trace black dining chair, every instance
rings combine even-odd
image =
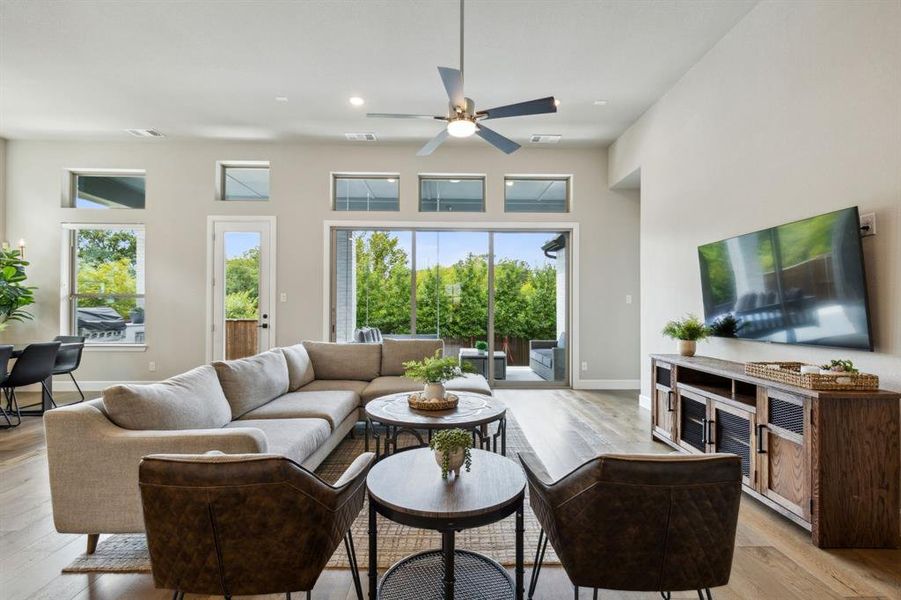
[[[58,352],[52,374],[55,375],[63,375],[68,374],[72,380],[83,402],[85,397],[80,387],[73,374],[73,372],[79,368],[84,347],[85,336],[58,336],[53,339],[63,344]]]
[[[29,344],[18,358],[7,378],[2,384],[7,402],[7,412],[14,413],[17,419],[16,426],[21,423],[21,415],[15,392],[16,388],[34,384],[40,383],[44,392],[50,399],[52,407],[57,407],[50,391],[45,384],[45,380],[51,377],[61,343],[60,341]]]
[[[8,377],[8,364],[14,349],[14,346],[10,345],[0,345],[0,388],[4,385]],[[6,425],[0,425],[0,428],[7,429],[11,428],[13,426],[10,416],[0,402],[0,414],[6,422]]]

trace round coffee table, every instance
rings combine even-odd
[[[369,432],[371,431],[376,443],[375,451],[377,457],[381,458],[381,435],[375,425],[379,424],[385,427],[384,455],[397,451],[398,436],[402,433],[408,433],[417,439],[420,446],[427,446],[434,430],[457,428],[472,431],[474,447],[492,451],[506,455],[506,407],[502,402],[487,395],[468,392],[452,392],[460,398],[457,408],[441,411],[427,411],[412,409],[407,402],[410,393],[404,392],[381,397],[366,403],[367,431],[366,447],[368,451]],[[489,423],[498,422],[496,433],[490,434]],[[427,439],[423,439],[421,432],[427,431]]]
[[[374,465],[367,476],[369,499],[369,598],[388,600],[436,600],[462,598],[522,599],[524,574],[523,551],[523,503],[526,480],[521,467],[513,461],[495,453],[472,449],[472,470],[443,480],[432,450],[415,449],[392,455]],[[379,583],[377,568],[377,514],[404,525],[440,531],[443,548],[414,554],[400,561],[390,568]],[[455,549],[455,532],[499,521],[516,513],[515,540],[516,555],[515,584],[503,567],[491,559],[478,553]]]

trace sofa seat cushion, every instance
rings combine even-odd
[[[103,407],[110,420],[121,428],[134,430],[177,430],[219,428],[225,426],[231,419],[231,409],[212,366],[205,365],[158,383],[139,385],[115,385],[105,389],[102,396]]]
[[[373,343],[345,343],[315,342],[305,341],[303,343],[311,359],[316,380],[345,380],[370,381],[379,376],[381,363],[381,344]]]
[[[328,421],[332,431],[351,414],[357,410],[360,402],[359,395],[352,391],[304,391],[300,392],[291,392],[247,413],[240,420],[269,419],[318,418]]]
[[[553,349],[533,349],[530,353],[530,359],[538,363],[547,367],[553,367]]]
[[[334,391],[347,391],[354,392],[358,397],[362,397],[362,395],[369,383],[368,381],[350,380],[316,380],[297,390],[303,392]]]
[[[440,339],[393,339],[385,338],[382,343],[381,368],[379,373],[383,376],[400,376],[404,374],[403,362],[420,361],[425,358],[435,356],[436,352],[444,352],[444,342]]]
[[[406,393],[423,390],[423,383],[403,376],[384,376],[373,379],[363,392],[362,397],[364,404],[374,399],[384,396],[397,393]],[[486,379],[480,375],[465,375],[449,381],[445,384],[448,390],[478,393],[488,395],[492,395]]]
[[[315,376],[311,360],[303,344],[298,344],[291,346],[277,349],[282,352],[285,357],[289,378],[289,391],[294,391],[314,380]]]
[[[233,421],[225,427],[230,428],[255,428],[261,430],[267,438],[267,453],[284,456],[300,464],[322,446],[331,434],[331,428],[326,420],[317,418],[301,419],[252,419]]]
[[[288,368],[284,354],[278,351],[269,351],[250,357],[228,361],[218,361],[213,363],[225,396],[231,407],[232,419],[236,419],[248,412],[286,393],[289,386]]]

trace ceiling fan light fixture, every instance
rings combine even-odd
[[[477,128],[475,122],[466,118],[460,118],[449,121],[447,125],[447,131],[451,136],[461,138],[469,137],[475,133]]]

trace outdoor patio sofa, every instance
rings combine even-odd
[[[89,534],[89,552],[100,533],[142,532],[144,528],[138,484],[138,466],[143,456],[151,454],[200,454],[215,450],[228,454],[265,453],[283,455],[312,470],[317,467],[361,419],[364,403],[382,395],[419,389],[422,385],[403,376],[403,362],[430,356],[443,347],[442,340],[386,340],[379,344],[344,344],[309,342],[272,350],[248,358],[205,365],[158,383],[143,385],[116,385],[106,389],[100,399],[50,410],[44,416],[54,523],[58,532]],[[491,394],[485,378],[469,374],[448,383],[448,389]]]
[[[529,340],[529,365],[532,371],[547,381],[563,381],[565,377],[565,362],[566,358],[565,339],[565,334],[561,333],[559,340]]]

